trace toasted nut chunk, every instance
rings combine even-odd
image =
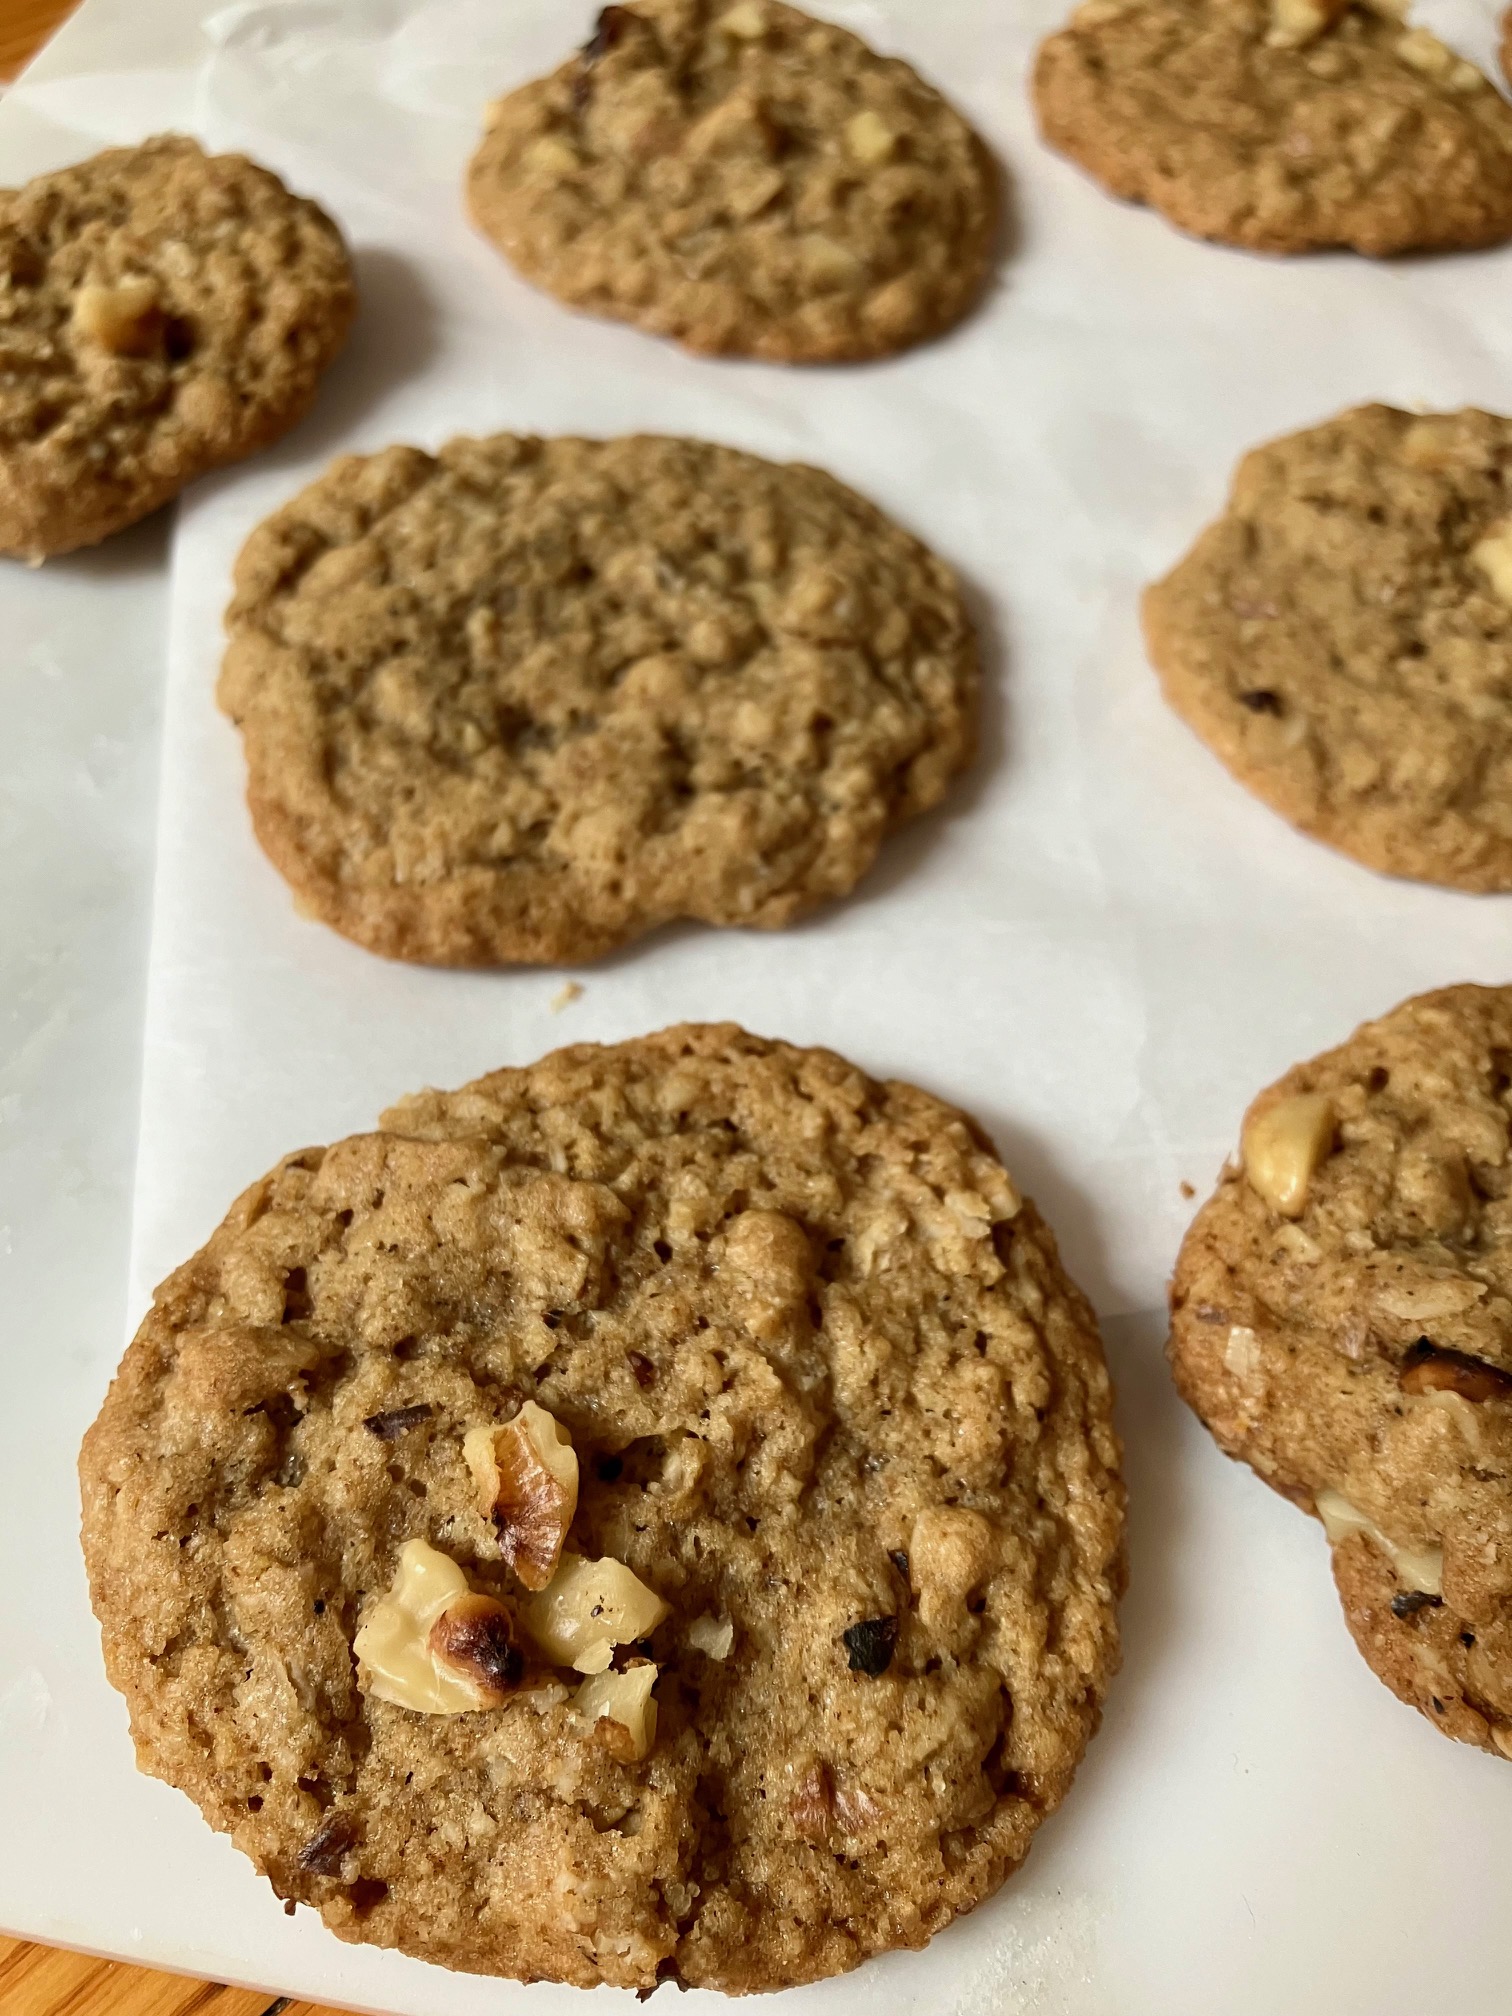
[[[1348,0],[1271,0],[1271,24],[1266,37],[1266,46],[1279,49],[1298,49],[1315,40],[1347,10]]]
[[[1332,1148],[1336,1116],[1328,1095],[1304,1094],[1280,1101],[1257,1116],[1245,1130],[1242,1151],[1245,1174],[1252,1187],[1280,1216],[1299,1217],[1304,1207],[1310,1178]]]
[[[523,1663],[513,1644],[512,1623],[505,1605],[471,1590],[459,1565],[423,1540],[414,1539],[401,1548],[399,1566],[389,1591],[372,1604],[354,1639],[360,1685],[370,1696],[419,1713],[458,1714],[498,1705],[518,1681]]]
[[[1469,557],[1485,576],[1495,596],[1504,603],[1512,606],[1512,518],[1505,518],[1494,523],[1471,550]]]
[[[585,1681],[574,1697],[574,1709],[593,1726],[593,1734],[620,1762],[642,1761],[656,1741],[657,1704],[651,1692],[659,1673],[655,1664],[644,1660],[622,1671],[604,1671]]]
[[[1470,1402],[1479,1403],[1512,1395],[1512,1375],[1471,1355],[1437,1347],[1421,1339],[1407,1355],[1399,1379],[1401,1392],[1411,1395],[1450,1393]]]
[[[897,144],[897,136],[875,111],[868,108],[855,114],[845,123],[844,134],[847,150],[854,159],[865,166],[878,165],[890,158]]]
[[[587,1674],[600,1674],[609,1666],[615,1646],[643,1639],[669,1614],[669,1606],[620,1562],[610,1557],[595,1561],[567,1553],[547,1587],[527,1600],[521,1617],[528,1634],[551,1660]]]
[[[138,357],[152,356],[160,350],[167,321],[153,283],[144,279],[123,282],[114,286],[89,285],[81,288],[75,298],[73,316],[75,326],[83,337],[115,355]]]
[[[1512,1761],[1512,1725],[1498,1724],[1491,1728],[1492,1739],[1499,1752],[1505,1757]]]
[[[568,1433],[554,1417],[533,1401],[526,1401],[512,1421],[501,1428],[484,1425],[468,1430],[462,1452],[478,1488],[481,1510],[496,1523],[503,1558],[527,1590],[542,1591],[554,1575],[577,1503],[580,1467]]]
[[[536,138],[525,152],[524,162],[528,169],[552,176],[571,172],[581,166],[580,157],[571,144],[561,137],[549,133]]]
[[[695,1649],[720,1662],[728,1657],[734,1642],[734,1624],[730,1619],[718,1620],[711,1613],[694,1618],[687,1628],[687,1641]]]
[[[801,1778],[789,1801],[789,1816],[795,1831],[802,1839],[814,1843],[827,1843],[833,1830],[835,1813],[833,1776],[827,1764],[816,1760]]]
[[[1423,28],[1413,28],[1404,33],[1395,44],[1395,54],[1408,66],[1435,79],[1452,91],[1461,92],[1472,90],[1485,81],[1475,66],[1463,60],[1429,31]]]
[[[738,40],[755,41],[762,39],[766,33],[767,19],[762,0],[739,0],[739,4],[731,8],[719,18],[717,25],[726,34]]]
[[[1355,1534],[1362,1534],[1373,1542],[1390,1560],[1398,1579],[1406,1589],[1435,1597],[1442,1595],[1443,1555],[1441,1547],[1415,1548],[1400,1545],[1392,1541],[1380,1527],[1339,1492],[1326,1489],[1315,1493],[1316,1506],[1331,1546],[1335,1546]]]

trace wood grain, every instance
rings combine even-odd
[[[11,80],[73,10],[78,0],[0,0],[0,81]]]

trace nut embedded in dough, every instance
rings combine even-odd
[[[1503,602],[1512,607],[1512,517],[1497,521],[1470,550],[1470,560],[1485,576],[1494,594]]]
[[[418,1713],[452,1715],[499,1706],[519,1680],[524,1662],[513,1646],[512,1621],[504,1604],[470,1589],[460,1565],[422,1539],[411,1539],[401,1549],[398,1569],[389,1590],[369,1607],[353,1642],[361,1686],[369,1696]]]
[[[464,1438],[463,1454],[477,1484],[482,1512],[495,1523],[504,1560],[527,1590],[542,1591],[554,1575],[577,1504],[580,1470],[570,1437],[561,1423],[534,1401],[526,1400],[513,1420],[501,1428],[485,1425],[472,1428]]]
[[[112,286],[85,285],[74,298],[73,324],[82,337],[114,355],[140,358],[157,354],[162,349],[167,319],[152,280],[128,280]]]
[[[1301,1094],[1279,1102],[1265,1109],[1245,1128],[1242,1149],[1245,1174],[1251,1186],[1283,1217],[1299,1217],[1304,1207],[1310,1179],[1332,1146],[1336,1122],[1332,1100],[1326,1095]]]
[[[521,1618],[528,1635],[551,1660],[589,1674],[600,1674],[609,1666],[615,1647],[646,1638],[670,1613],[670,1607],[621,1562],[610,1557],[592,1561],[576,1554],[564,1556],[550,1583],[525,1603]]]
[[[586,1679],[573,1698],[573,1709],[591,1724],[594,1736],[621,1762],[643,1761],[654,1744],[657,1726],[657,1704],[651,1692],[659,1674],[656,1664],[642,1660],[621,1671],[606,1671]]]

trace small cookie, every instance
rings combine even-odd
[[[963,316],[982,288],[997,226],[996,169],[981,140],[949,104],[902,61],[880,57],[854,35],[773,0],[644,0],[603,10],[588,44],[556,72],[501,99],[468,174],[472,217],[526,278],[572,307],[627,321],[698,351],[797,363],[860,360],[893,353],[939,334]]]
[[[1512,988],[1462,985],[1419,996],[1358,1030],[1342,1047],[1295,1067],[1254,1101],[1244,1119],[1241,1153],[1187,1232],[1172,1280],[1169,1355],[1178,1388],[1224,1449],[1324,1523],[1349,1630],[1377,1675],[1451,1737],[1512,1756]]]
[[[1032,88],[1043,137],[1119,197],[1151,205],[1185,232],[1254,250],[1285,254],[1343,246],[1372,255],[1493,245],[1512,235],[1512,110],[1483,75],[1424,29],[1407,27],[1395,5],[1350,5],[1348,0],[1088,0],[1039,51]]]
[[[475,1972],[649,1989],[661,1978],[738,1993],[812,1980],[929,1936],[998,1888],[1069,1785],[1116,1665],[1124,1503],[1106,1370],[1091,1309],[1061,1269],[1052,1237],[967,1117],[906,1084],[873,1082],[833,1053],[758,1040],[727,1024],[573,1049],[393,1108],[379,1132],[290,1156],[240,1198],[207,1245],[160,1288],[83,1449],[84,1547],[111,1680],[127,1696],[140,1767],[185,1790],[287,1898],[313,1904],[336,1933]]]
[[[974,636],[950,569],[828,474],[696,442],[654,437],[599,441],[499,437],[343,460],[252,534],[238,565],[220,702],[244,732],[255,831],[305,909],[372,951],[442,965],[584,961],[675,917],[774,928],[853,888],[891,827],[934,804],[970,755],[978,672]]]
[[[356,305],[351,265],[339,231],[315,203],[293,196],[275,176],[239,156],[208,157],[190,138],[166,137],[109,151],[0,195],[0,552],[36,560],[99,541],[155,510],[198,476],[268,445],[301,418],[314,398],[320,376],[344,342]]]
[[[1480,892],[1512,890],[1512,421],[1474,410],[1428,417],[1371,405],[1253,450],[1239,465],[1226,511],[1142,602],[1146,640],[1167,700],[1242,783],[1297,827],[1384,873]]]

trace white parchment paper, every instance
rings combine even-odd
[[[1512,1800],[1498,1764],[1447,1744],[1384,1693],[1346,1642],[1316,1529],[1222,1461],[1172,1400],[1159,1363],[1161,1288],[1190,1209],[1179,1184],[1207,1188],[1255,1088],[1413,990],[1457,979],[1507,980],[1512,905],[1385,882],[1299,837],[1241,791],[1163,707],[1137,640],[1136,595],[1216,511],[1243,448],[1362,399],[1512,409],[1512,252],[1374,266],[1349,257],[1272,262],[1185,241],[1155,217],[1114,204],[1036,143],[1022,80],[1062,0],[873,0],[820,7],[937,79],[1005,161],[1013,220],[991,296],[948,340],[889,364],[809,372],[694,360],[623,327],[577,319],[526,288],[463,222],[458,186],[486,98],[555,61],[587,28],[576,0],[278,0],[210,13],[186,114],[182,76],[107,67],[59,83],[59,111],[117,138],[169,103],[213,145],[245,147],[333,209],[356,247],[364,311],[313,417],[279,449],[195,489],[174,540],[166,725],[133,1247],[134,1321],[152,1284],[207,1236],[235,1192],[291,1147],[364,1128],[397,1093],[529,1059],[561,1041],[628,1036],[676,1019],[728,1017],[915,1080],[971,1109],[1058,1229],[1068,1261],[1108,1322],[1135,1498],[1128,1669],[1075,1794],[1006,1893],[918,1956],[896,1956],[784,2006],[988,2012],[1419,2012],[1446,2005],[1446,1953],[1463,2016],[1505,2010],[1512,1928],[1505,1906]],[[249,833],[237,739],[212,704],[230,565],[249,528],[340,451],[499,430],[681,432],[826,465],[948,556],[970,584],[988,653],[988,705],[981,761],[945,810],[895,839],[855,898],[780,936],[676,928],[579,974],[584,995],[554,1014],[561,973],[445,974],[386,965],[300,918]],[[576,2007],[570,1990],[494,1988],[330,1941],[306,1914],[287,1922],[247,1868],[169,1793],[123,1784],[115,1750],[90,1761],[140,1821],[142,1853],[166,1894],[135,1912],[157,1957],[397,2012]],[[1425,9],[1470,55],[1489,57],[1490,11]],[[102,1912],[77,1936],[109,1944]]]

